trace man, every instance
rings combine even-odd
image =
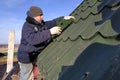
[[[59,19],[59,18],[49,21],[44,22],[43,19],[43,13],[41,9],[39,7],[35,6],[31,6],[29,10],[27,12],[27,17],[22,29],[21,43],[20,44],[18,51],[18,59],[20,67],[20,80],[34,80],[33,69],[35,62],[36,58],[40,52],[44,49],[51,39],[52,37],[52,35],[60,35],[62,30],[60,29],[62,28],[56,25],[56,20]],[[72,16],[68,16],[64,17],[59,17],[61,18],[68,19],[75,18]]]

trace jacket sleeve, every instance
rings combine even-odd
[[[40,31],[35,31],[34,28],[36,27],[29,25],[31,24],[25,24],[22,31],[22,36],[28,43],[32,45],[36,45],[41,43],[49,39],[50,37],[51,39],[51,34],[49,28],[48,30]]]
[[[63,19],[63,17],[61,17],[48,21],[45,22],[45,26],[49,29],[55,26],[57,26],[57,22],[59,19]]]
[[[55,20],[47,21],[45,23],[46,28],[47,26],[47,29],[49,29],[55,26],[56,26],[56,20],[54,19]]]

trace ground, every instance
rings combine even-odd
[[[8,51],[7,46],[8,45],[0,45],[0,80],[2,80],[3,77],[6,71],[7,55],[6,57],[4,54],[4,53]],[[6,80],[18,80],[18,76],[19,68],[17,61],[17,57],[15,55],[14,58],[14,64],[15,68],[12,72],[12,74],[10,74]],[[19,45],[15,45],[15,51],[13,52],[17,52],[18,46]],[[12,75],[12,76],[11,77],[11,75]]]

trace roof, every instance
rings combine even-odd
[[[118,80],[120,79],[119,74],[120,76],[119,70],[120,72],[120,34],[119,36],[120,30],[120,0],[85,0],[69,15],[75,16],[76,20],[66,29],[64,31],[61,35],[53,40],[39,55],[37,61],[37,63],[42,73],[44,73],[45,79],[46,80]]]

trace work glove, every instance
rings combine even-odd
[[[65,20],[74,19],[75,21],[75,17],[73,16],[65,16],[64,18]]]
[[[56,26],[50,29],[51,35],[56,35],[54,34],[60,35],[62,31],[61,28],[62,27]]]

